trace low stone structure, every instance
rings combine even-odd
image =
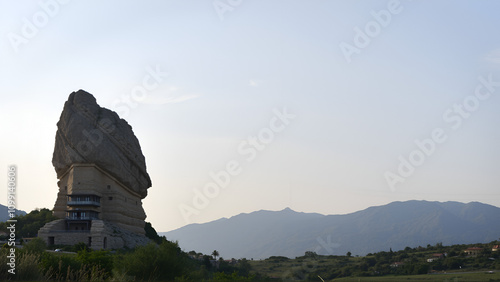
[[[133,248],[139,245],[145,245],[150,241],[147,237],[123,229],[110,222],[94,219],[91,223],[89,230],[71,231],[65,230],[66,224],[65,219],[59,219],[46,224],[46,225],[39,230],[39,237],[44,238],[49,246],[52,245],[72,245],[83,242],[91,248],[96,250],[103,249],[108,249]]]
[[[57,172],[59,190],[53,213],[60,219],[48,223],[39,230],[38,236],[44,239],[48,245],[73,245],[82,241],[93,249],[114,249],[146,244],[150,240],[145,237],[144,227],[146,215],[142,206],[142,199],[146,197],[151,181],[146,171],[145,159],[141,151],[139,143],[130,126],[114,112],[99,106],[92,95],[81,90],[71,94],[66,102],[58,124],[54,153],[52,161]]]

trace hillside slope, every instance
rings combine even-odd
[[[348,251],[358,255],[390,249],[399,250],[407,246],[414,247],[441,242],[446,245],[488,242],[500,238],[500,208],[476,202],[466,204],[455,202],[408,201],[406,202],[394,202],[386,205],[373,207],[347,215],[323,215],[311,213],[299,213],[287,208],[281,211],[259,211],[247,214],[242,214],[202,224],[191,224],[173,231],[160,233],[170,240],[178,240],[181,247],[187,251],[193,250],[208,254],[216,249],[224,258],[250,258],[259,259],[274,256],[296,257],[302,255],[307,251],[313,251],[319,254],[328,254],[343,255]]]

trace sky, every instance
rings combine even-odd
[[[153,184],[142,203],[148,218],[157,231],[165,232],[193,223],[201,223],[259,210],[281,210],[288,207],[296,211],[329,214],[343,214],[390,202],[411,200],[479,202],[500,206],[500,172],[498,162],[500,158],[500,40],[498,35],[500,1],[308,1],[304,0],[126,1],[72,1],[65,0],[15,1],[0,0],[0,129],[1,182],[0,204],[7,204],[7,175],[9,166],[17,166],[17,208],[28,212],[36,208],[53,208],[58,190],[56,174],[51,162],[59,116],[70,93],[83,89],[94,95],[99,105],[115,111],[131,125],[140,143]]]

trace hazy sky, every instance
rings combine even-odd
[[[7,166],[14,163],[18,168],[18,208],[27,211],[41,207],[53,208],[57,192],[57,178],[51,163],[57,123],[64,104],[71,92],[83,89],[93,94],[100,105],[115,111],[129,122],[140,142],[153,184],[143,202],[148,219],[158,231],[169,231],[189,223],[204,222],[262,209],[277,210],[289,207],[297,211],[331,214],[346,213],[399,200],[417,199],[466,202],[477,201],[500,206],[500,149],[500,38],[498,34],[500,1],[261,1],[235,0],[205,1],[41,1],[0,1],[0,116],[2,137],[0,141],[1,168],[0,183],[6,183]],[[210,175],[216,173],[220,177],[218,185]],[[7,184],[0,202],[5,205]]]

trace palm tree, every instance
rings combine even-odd
[[[212,253],[212,257],[213,256],[216,261],[218,256],[219,256],[219,252],[216,250],[215,249]]]

